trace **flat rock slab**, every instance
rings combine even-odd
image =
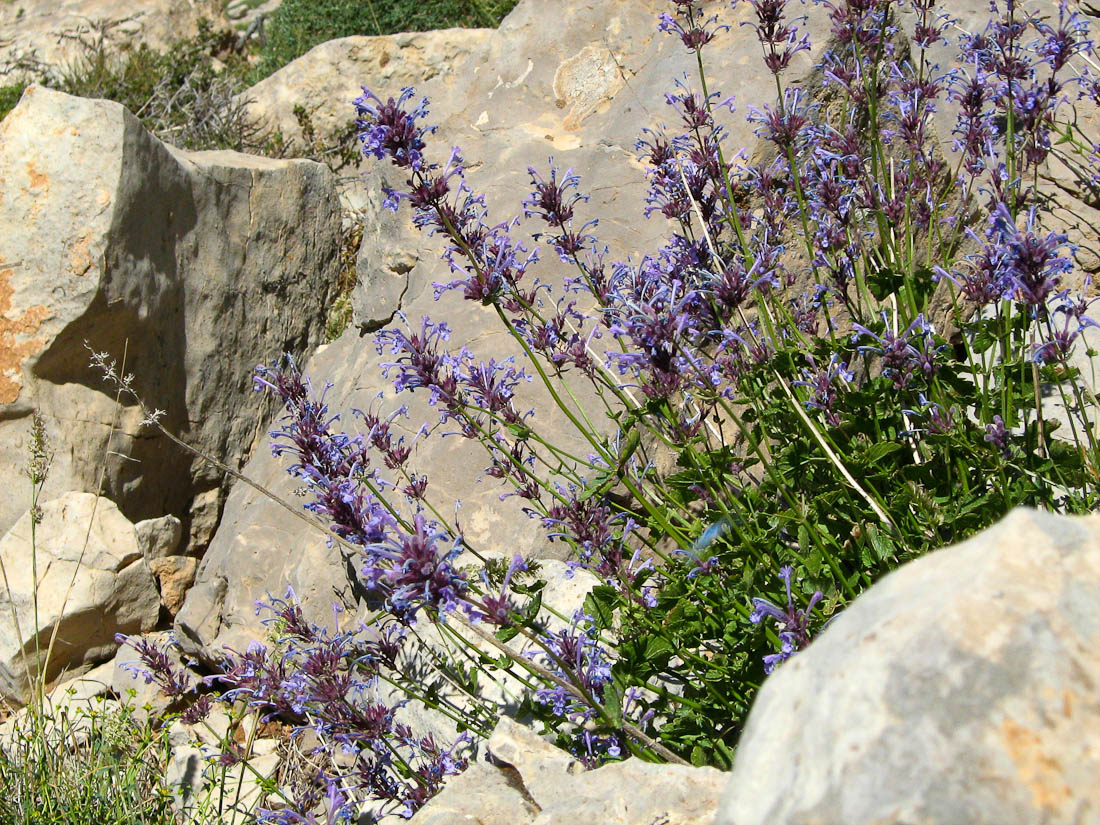
[[[505,717],[498,725],[488,743],[489,763],[476,762],[464,773],[449,780],[442,791],[411,819],[411,825],[584,825],[711,825],[727,775],[715,769],[653,764],[631,759],[587,771],[568,753],[557,748],[527,728]]]

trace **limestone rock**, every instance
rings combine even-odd
[[[715,769],[653,764],[631,759],[587,772],[570,756],[510,719],[502,719],[487,745],[493,768],[482,762],[473,764],[466,773],[448,781],[443,790],[412,818],[411,825],[506,825],[571,825],[591,822],[603,825],[653,825],[658,822],[679,825],[711,825],[727,775]]]
[[[115,633],[131,634],[150,630],[156,625],[160,606],[153,577],[141,553],[133,526],[111,501],[86,493],[73,492],[42,505],[42,517],[32,546],[30,513],[24,515],[0,541],[0,559],[5,577],[0,600],[0,696],[22,705],[30,698],[30,684],[40,668],[35,656],[40,654],[48,684],[65,669],[85,667],[110,657],[117,647]],[[50,661],[45,664],[45,655],[56,627],[56,640]],[[13,628],[12,610],[19,624]],[[37,590],[37,617],[34,597]]]
[[[124,4],[109,0],[20,0],[0,4],[0,77],[6,73],[5,64],[22,59],[33,58],[56,71],[88,57],[90,52],[81,44],[95,45],[101,42],[113,51],[143,42],[156,50],[163,50],[180,38],[196,34],[200,20],[205,19],[226,25],[220,0],[138,0]]]
[[[113,690],[114,662],[108,661],[94,667],[89,671],[74,679],[63,682],[55,688],[50,695],[55,703],[59,703],[67,699],[73,701],[86,701],[100,697],[108,697]]]
[[[179,812],[190,812],[197,806],[204,781],[204,776],[209,767],[209,754],[202,748],[187,744],[174,747],[171,751],[165,771],[165,786],[173,793],[172,804],[174,809]]]
[[[528,825],[533,822],[539,810],[503,771],[483,762],[471,764],[462,774],[448,779],[443,791],[417,812],[411,821],[412,825]]]
[[[525,794],[540,810],[548,808],[559,802],[563,786],[584,773],[584,766],[570,754],[556,747],[536,734],[529,728],[506,717],[501,719],[487,744],[487,750],[491,761],[500,768],[513,770],[521,777]]]
[[[633,759],[622,762],[612,763],[563,782],[559,787],[554,804],[543,809],[532,825],[569,825],[580,822],[599,822],[605,825],[649,825],[666,822],[670,825],[711,825],[728,775],[713,768],[696,768],[679,765],[660,765]]]
[[[492,29],[454,29],[375,36],[355,36],[336,39],[322,43],[242,93],[242,99],[248,101],[248,116],[264,120],[285,137],[301,142],[303,136],[293,108],[299,105],[305,107],[319,135],[327,135],[342,129],[357,116],[351,102],[362,94],[362,86],[377,86],[398,90],[406,86],[417,86],[437,76],[451,76],[461,71],[469,56],[485,42]]]
[[[142,552],[147,561],[151,561],[173,555],[178,551],[182,537],[182,522],[177,517],[169,515],[158,518],[142,520],[134,525]]]
[[[1018,508],[996,525],[969,540],[907,564],[872,587],[843,612],[810,647],[786,663],[763,685],[749,718],[715,825],[868,825],[872,823],[918,825],[1015,825],[1095,822],[1100,811],[1100,614],[1100,518],[1059,516]]]
[[[191,552],[202,549],[212,532],[223,492],[219,471],[148,432],[133,401],[124,396],[116,430],[115,394],[90,367],[84,342],[117,358],[150,408],[167,410],[162,423],[193,446],[236,467],[244,461],[270,412],[267,400],[251,390],[251,369],[285,351],[301,353],[320,341],[331,290],[338,273],[340,219],[332,172],[310,161],[280,161],[223,151],[191,153],[169,147],[152,136],[120,105],[32,87],[0,126],[0,222],[6,228],[0,244],[0,471],[12,477],[24,462],[31,409],[41,408],[55,455],[46,489],[49,496],[71,489],[94,490],[105,462],[104,492],[134,521],[171,514],[182,519]],[[16,494],[0,501],[0,530],[9,527],[24,505]],[[196,497],[200,504],[193,519],[189,510]]]
[[[238,30],[258,34],[262,29],[263,23],[272,16],[281,4],[281,0],[228,0],[225,6],[225,15]]]
[[[199,563],[197,558],[179,555],[156,558],[148,564],[157,581],[161,597],[161,603],[171,616],[175,616],[181,608],[189,588],[193,584]]]

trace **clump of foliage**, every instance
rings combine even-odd
[[[325,335],[326,344],[336,340],[345,330],[351,322],[353,313],[352,292],[357,283],[357,265],[358,253],[363,237],[363,222],[358,219],[344,229],[341,246],[340,259],[340,273],[336,286],[336,295],[326,320]]]
[[[64,67],[50,67],[29,59],[14,67],[22,82],[5,88],[13,93],[0,99],[0,103],[10,103],[4,114],[19,101],[14,91],[34,82],[76,96],[107,99],[120,103],[136,115],[148,129],[162,139],[188,149],[230,149],[279,155],[284,148],[281,139],[247,116],[240,98],[251,65],[234,32],[214,29],[208,21],[201,20],[196,35],[179,40],[162,54],[143,43],[120,51],[110,45],[102,28],[79,39],[80,54]]]
[[[27,84],[23,83],[11,83],[0,86],[0,120],[16,106],[24,91]]]
[[[767,150],[753,163],[735,163],[723,123],[734,107],[702,73],[702,55],[727,29],[692,0],[674,0],[657,25],[698,59],[698,86],[678,82],[667,98],[676,127],[645,129],[636,147],[650,182],[643,214],[668,223],[668,241],[639,260],[617,261],[599,240],[579,174],[553,166],[530,170],[530,193],[513,220],[490,220],[486,198],[471,189],[460,150],[435,156],[426,102],[409,89],[386,99],[368,91],[357,102],[363,151],[404,171],[407,184],[386,194],[390,208],[410,207],[417,227],[440,239],[454,279],[435,287],[489,308],[523,360],[483,361],[468,347],[453,347],[445,320],[404,319],[375,338],[394,392],[425,395],[438,418],[406,425],[407,408],[356,410],[349,433],[291,359],[258,369],[256,384],[285,404],[273,448],[304,487],[310,510],[358,572],[358,586],[378,611],[370,626],[339,634],[310,626],[292,594],[271,603],[280,640],[230,657],[221,679],[231,699],[314,730],[340,763],[300,789],[299,813],[351,814],[369,797],[388,811],[412,812],[464,763],[460,744],[415,736],[376,688],[385,683],[450,717],[465,736],[485,736],[501,713],[528,715],[590,766],[628,757],[729,767],[753,696],[766,675],[808,645],[823,623],[899,563],[981,530],[1021,503],[1067,514],[1093,510],[1100,495],[1100,450],[1091,419],[1100,405],[1070,359],[1091,325],[1091,298],[1073,282],[1072,246],[1051,219],[1039,183],[1043,163],[1064,162],[1097,194],[1099,141],[1068,114],[1072,101],[1100,102],[1086,22],[1066,4],[1044,17],[1010,0],[994,2],[988,26],[957,38],[957,63],[941,68],[930,56],[953,30],[933,0],[842,0],[826,4],[833,37],[816,70],[836,105],[823,105],[786,77],[792,59],[811,45],[784,0],[748,0],[765,68],[776,80],[776,97],[747,112]],[[475,546],[415,461],[419,445],[447,434],[483,447],[487,477],[583,569],[598,579],[581,612],[561,617],[541,601],[545,583],[513,549]],[[538,382],[584,449],[571,450],[523,400],[528,382]],[[545,280],[521,226],[572,271],[564,282]],[[930,122],[937,110],[957,115],[951,154],[941,153]],[[1044,387],[1063,398],[1066,433],[1044,417],[1039,399]],[[151,673],[179,697],[194,694],[149,656]],[[460,556],[485,563],[480,576],[458,564]],[[424,658],[437,664],[439,683],[425,676]],[[418,644],[427,629],[441,640],[431,649]],[[585,406],[574,389],[583,383],[594,402]]]
[[[267,76],[319,44],[337,38],[359,35],[377,35],[411,31],[424,31],[454,27],[496,27],[518,0],[284,0],[266,26],[266,39],[254,76],[256,80]]]
[[[0,746],[0,820],[8,825],[85,825],[92,822],[114,825],[173,825],[178,821],[164,777],[170,750],[166,732],[137,717],[127,705],[113,705],[101,699],[88,702],[69,698],[38,705],[7,723]]]

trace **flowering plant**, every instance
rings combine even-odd
[[[1090,408],[1098,404],[1074,360],[1091,325],[1089,283],[1074,279],[1073,247],[1050,213],[1044,164],[1065,164],[1095,200],[1099,146],[1070,115],[1073,106],[1100,103],[1100,81],[1084,19],[1066,2],[1044,16],[1013,0],[994,0],[989,25],[959,37],[957,64],[941,68],[931,55],[947,44],[953,21],[930,0],[821,0],[833,33],[816,66],[819,92],[785,82],[794,57],[812,46],[785,0],[738,0],[775,84],[775,99],[747,112],[764,146],[751,164],[729,150],[724,122],[736,109],[703,74],[702,52],[721,42],[723,4],[674,0],[657,25],[698,57],[697,89],[683,80],[666,96],[677,127],[645,129],[636,147],[649,180],[644,215],[668,223],[667,243],[636,261],[617,261],[599,240],[579,173],[554,166],[530,170],[530,193],[514,220],[491,223],[487,201],[468,184],[460,150],[435,158],[427,103],[409,89],[387,99],[367,90],[356,102],[364,153],[405,171],[406,185],[385,193],[389,208],[411,208],[416,227],[439,239],[453,279],[435,286],[486,306],[517,345],[517,359],[483,361],[469,347],[452,347],[444,320],[404,319],[375,338],[396,393],[424,393],[440,420],[424,423],[412,444],[394,432],[395,413],[358,412],[358,434],[349,436],[290,359],[258,369],[257,387],[277,394],[287,413],[274,439],[342,548],[357,559],[362,588],[404,645],[427,623],[460,650],[444,669],[467,696],[461,703],[421,694],[391,657],[327,655],[335,673],[372,661],[371,679],[389,679],[480,735],[500,708],[478,684],[477,671],[519,689],[518,705],[591,766],[629,755],[729,767],[754,692],[766,674],[807,645],[822,622],[897,564],[978,531],[1020,503],[1065,512],[1091,511],[1100,491],[1100,457]],[[573,566],[598,578],[581,612],[551,625],[535,566],[492,547],[473,546],[415,466],[417,445],[445,431],[482,445],[490,476],[545,530],[546,540],[569,545]],[[458,762],[432,743],[430,776],[406,794],[394,777],[424,774],[414,759],[373,761],[361,788],[410,812]],[[522,400],[527,383],[536,383],[569,423],[577,452],[556,439]],[[529,225],[571,275],[558,284],[539,277],[539,254],[519,232]],[[273,712],[301,715],[317,686],[279,701],[253,687],[241,693]],[[333,734],[345,748],[414,740],[388,722],[382,737]],[[953,146],[938,144],[932,117],[954,111]],[[313,646],[379,644],[300,632]],[[1065,412],[1059,423],[1041,403],[1044,392],[1061,398]],[[267,680],[298,691],[300,673]],[[334,699],[352,692],[352,681],[325,687]],[[480,576],[459,565],[472,557],[485,566]]]

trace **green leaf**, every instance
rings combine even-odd
[[[585,600],[585,610],[593,619],[599,629],[605,629],[611,626],[613,622],[614,612],[618,599],[618,592],[613,588],[606,585],[599,585],[593,588]]]
[[[696,744],[692,749],[690,757],[690,761],[693,766],[698,767],[706,766],[707,762],[707,755],[703,748]]]
[[[888,267],[872,273],[868,273],[866,277],[867,286],[872,295],[879,301],[883,301],[898,290],[903,282],[901,274]]]
[[[869,464],[876,463],[898,451],[904,449],[904,445],[897,442],[879,442],[872,445],[863,455],[864,461]]]
[[[621,728],[623,720],[622,715],[622,691],[619,685],[614,681],[605,685],[602,705],[611,725],[616,728]]]
[[[867,529],[870,536],[872,545],[880,561],[884,561],[896,555],[896,548],[892,541],[877,526],[872,524]]]
[[[542,606],[542,592],[540,589],[533,597],[528,600],[523,609],[523,616],[529,621],[535,620]]]
[[[519,440],[525,440],[529,438],[532,433],[531,429],[524,425],[517,423],[511,423],[507,425],[508,431]]]
[[[494,635],[500,642],[508,642],[517,636],[519,632],[518,628],[514,626],[507,626],[496,631]]]
[[[671,654],[673,650],[672,646],[666,638],[661,636],[653,636],[648,639],[646,644],[645,657],[647,660],[654,659],[665,654]]]

